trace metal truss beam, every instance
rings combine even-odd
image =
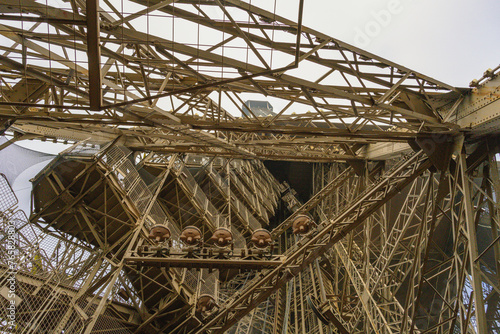
[[[151,133],[153,128],[162,134],[175,133],[185,138],[180,142],[194,147],[193,152],[251,158],[314,161],[352,160],[359,157],[351,154],[339,154],[344,146],[366,145],[382,140],[399,142],[443,132],[454,133],[458,127],[444,121],[452,111],[462,91],[406,68],[361,50],[301,25],[300,7],[297,23],[242,1],[227,1],[220,3],[181,1],[154,1],[145,8],[130,15],[122,13],[109,2],[88,1],[86,16],[82,16],[75,5],[72,11],[26,0],[21,2],[9,1],[10,11],[28,12],[44,24],[53,28],[57,33],[46,33],[35,27],[30,32],[5,23],[3,34],[17,43],[8,50],[25,58],[28,53],[41,59],[39,66],[19,66],[6,58],[2,62],[10,80],[18,80],[17,70],[22,70],[25,76],[42,80],[49,86],[47,93],[31,101],[24,99],[0,101],[0,105],[19,108],[43,108],[44,114],[30,111],[11,115],[10,110],[0,111],[0,116],[14,117],[19,132],[26,125],[48,126],[50,130],[71,127],[86,133],[93,140],[100,140],[87,125],[96,124],[102,132],[130,132],[132,138]],[[208,49],[160,37],[155,31],[146,32],[134,23],[139,19],[173,15],[188,24],[227,34],[227,38]],[[269,118],[249,117],[238,118],[234,113],[241,112],[242,94],[255,93],[290,101],[286,108]],[[258,60],[254,62],[221,53],[225,48],[231,49],[236,41],[244,43]],[[290,70],[305,63],[318,66],[319,80],[312,80],[289,74]],[[293,60],[289,66],[272,68],[261,49],[271,50]],[[136,144],[139,150],[153,143],[171,151],[186,152],[185,148],[158,140],[148,140],[143,146]],[[300,113],[295,116],[285,112],[292,105],[313,106],[313,113]],[[87,64],[66,58],[69,53],[87,51]],[[230,20],[225,24],[205,14],[207,9],[219,11]],[[47,48],[36,42],[40,39],[49,40],[54,47]],[[236,13],[248,16],[248,24],[236,18]],[[49,138],[62,139],[65,134],[55,131]],[[326,84],[338,72],[342,80]],[[300,154],[307,146],[315,148],[309,154]],[[196,145],[205,145],[216,149],[197,149]],[[87,31],[82,30],[80,21],[86,22]],[[20,44],[24,45],[24,52],[15,47]],[[298,150],[292,149],[298,144],[304,147]],[[232,71],[239,75],[224,76]]]
[[[396,194],[405,186],[420,175],[431,166],[431,162],[420,152],[403,162],[351,204],[334,220],[320,224],[316,234],[300,243],[297,248],[290,249],[285,253],[287,257],[283,264],[266,274],[219,310],[216,315],[201,328],[190,332],[202,333],[207,330],[216,333],[222,333],[235,323],[243,316],[247,314],[255,307],[284,285],[328,249],[341,240],[351,231],[362,223],[371,214]]]

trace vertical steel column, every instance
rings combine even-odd
[[[491,200],[488,200],[488,207],[490,218],[491,233],[493,241],[493,249],[495,261],[496,279],[495,283],[500,288],[500,238],[499,234],[500,224],[500,178],[498,168],[498,162],[496,158],[496,154],[498,151],[498,147],[489,147],[488,157],[489,169],[489,180],[492,183],[488,183],[486,191]],[[495,325],[494,314],[500,307],[498,304],[499,297],[497,293],[497,297],[489,298],[488,305],[486,312],[486,317],[489,322],[490,320],[490,331],[493,332],[493,328]]]
[[[102,103],[101,81],[100,64],[100,41],[99,8],[99,0],[86,0],[87,35],[88,70],[89,80],[90,109],[96,111],[100,110]]]
[[[488,333],[486,318],[483,295],[480,264],[474,261],[478,256],[478,248],[473,206],[469,179],[466,173],[467,167],[465,154],[463,151],[460,157],[460,176],[463,189],[463,202],[465,214],[465,224],[467,228],[467,232],[469,253],[473,293],[475,304],[475,312],[478,331],[480,333]]]

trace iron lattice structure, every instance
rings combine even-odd
[[[289,1],[297,17],[285,19],[276,3],[232,0],[68,0],[3,0],[0,7],[0,134],[8,138],[0,146],[0,151],[20,140],[34,139],[72,144],[33,178],[31,211],[28,216],[17,207],[18,201],[6,177],[0,176],[1,235],[0,252],[0,326],[3,333],[343,333],[496,333],[500,325],[499,148],[499,68],[487,70],[481,79],[472,81],[470,89],[456,88],[305,27],[302,22],[305,0]],[[265,161],[282,161],[282,166],[309,163],[312,191],[298,194],[291,184],[296,182]]]

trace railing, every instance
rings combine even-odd
[[[259,202],[263,204],[266,209],[270,212],[274,212],[277,205],[278,194],[271,190],[271,188],[266,186],[267,181],[259,179],[257,174],[255,170],[247,161],[239,160],[234,160],[230,162],[234,169],[249,188],[257,197]]]
[[[238,192],[249,205],[252,209],[255,214],[267,224],[269,220],[268,214],[266,209],[258,199],[255,193],[252,193],[233,171],[230,171],[229,175],[231,179],[231,185],[234,185]]]
[[[146,184],[139,174],[135,166],[129,157],[133,152],[124,147],[113,146],[102,156],[101,161],[113,174],[122,188],[140,213],[144,213],[153,196],[153,192]],[[180,235],[180,230],[175,222],[170,222],[158,203],[154,202],[146,220],[145,226],[149,227],[156,224],[168,224],[174,237]]]
[[[213,205],[192,175],[182,160],[178,160],[178,163],[174,164],[173,171],[175,174],[180,185],[198,212],[205,221],[210,230],[214,230],[218,227],[222,226],[224,227],[229,226],[227,217],[223,216]]]
[[[257,220],[249,211],[246,206],[242,204],[240,200],[235,197],[230,191],[229,186],[222,178],[214,169],[212,165],[208,169],[208,175],[214,184],[219,190],[222,195],[227,196],[228,194],[232,194],[229,201],[234,213],[236,214],[245,226],[245,228],[251,231],[261,228],[260,224]]]

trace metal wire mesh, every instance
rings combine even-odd
[[[99,309],[100,305],[114,304],[113,308],[125,308],[119,312],[131,312],[131,305],[142,305],[141,297],[135,292],[135,287],[125,272],[121,272],[118,280],[110,288],[111,292],[105,297],[109,283],[103,283],[99,288],[88,290],[89,286],[111,274],[113,269],[106,261],[98,265],[99,252],[85,247],[77,238],[58,232],[49,235],[36,225],[28,224],[25,215],[20,212],[8,219],[16,221],[17,230],[20,237],[17,241],[19,258],[18,265],[25,277],[19,283],[19,295],[26,310],[18,320],[23,333],[53,332],[78,333],[93,320],[93,332],[130,333],[133,325],[119,319],[106,307]],[[144,212],[149,205],[156,186],[148,187],[130,158],[131,153],[128,149],[120,147],[110,147],[100,162],[109,172],[139,211]],[[180,279],[182,273],[182,286],[194,295],[208,294],[218,300],[219,291],[218,271],[184,269],[168,271]],[[193,197],[205,211],[206,215],[214,222],[214,226],[226,226],[228,218],[217,210],[184,164],[178,164],[179,173],[189,175],[184,179],[187,187],[193,192]],[[266,331],[271,321],[272,314],[271,303],[266,303],[255,312],[255,328]],[[152,203],[146,222],[146,226],[171,222],[159,203]],[[261,226],[241,200],[232,198],[235,211],[241,212],[240,219],[250,222],[252,229]],[[242,233],[237,229],[232,229],[236,247],[245,247],[245,242]],[[77,145],[66,154],[79,155],[82,151],[83,145]],[[174,239],[179,235],[179,228],[172,223],[171,229]],[[106,147],[93,154],[94,158],[100,155]]]
[[[13,327],[6,321],[0,322],[0,328],[5,332],[28,333],[80,333],[93,315],[99,302],[103,297],[104,290],[88,290],[89,285],[110,273],[110,263],[97,261],[103,254],[87,248],[76,239],[63,233],[48,234],[35,224],[29,223],[25,213],[20,210],[13,211],[11,205],[8,210],[0,213],[0,284],[1,298],[0,319],[8,319],[8,306],[11,299],[15,301],[15,321]],[[106,309],[97,319],[94,328],[114,333],[129,333],[130,325],[118,319]],[[125,310],[132,304],[132,300],[121,299],[120,302]],[[10,187],[5,190],[7,197],[13,198]],[[115,300],[117,294],[115,290],[109,298]],[[115,289],[125,286],[120,282],[115,285]],[[129,291],[134,291],[129,281],[128,285]]]
[[[10,271],[15,274],[15,291],[16,307],[15,332],[24,333],[41,333],[54,331],[59,323],[63,322],[74,325],[75,331],[67,330],[66,333],[78,333],[83,326],[74,324],[82,318],[66,313],[72,301],[91,271],[96,255],[83,248],[70,240],[59,239],[45,233],[35,225],[28,224],[25,213],[19,210],[9,216],[3,215],[1,231],[12,231],[12,233],[2,233],[3,238],[10,234],[15,235],[14,246],[16,252],[5,252],[4,246],[0,255],[0,263],[2,274],[0,284],[0,289],[4,291],[10,287],[9,281]],[[0,318],[6,319],[7,314],[0,309]],[[106,271],[104,267],[99,270],[103,276]],[[2,304],[8,301],[4,296]]]
[[[216,300],[218,296],[219,282],[219,271],[210,271],[209,269],[203,268],[201,271],[199,283],[199,295],[210,295]]]
[[[18,200],[13,191],[5,175],[0,173],[0,211],[3,212],[8,210],[14,207],[18,202]]]
[[[255,230],[261,228],[261,225],[257,219],[253,216],[245,205],[237,198],[233,195],[231,195],[230,200],[230,204],[233,210],[233,213],[240,219],[241,223],[245,226],[247,225],[250,230]],[[231,194],[230,186],[215,169],[211,166],[208,174],[210,178],[219,189],[222,194]]]
[[[234,247],[239,248],[244,248],[246,244],[246,241],[244,237],[240,231],[235,227],[231,226],[231,231],[233,235],[233,239]]]
[[[198,285],[199,277],[199,271],[195,269],[184,269],[183,275],[183,281],[184,285],[188,287],[191,291],[193,293],[195,293],[197,289]]]
[[[183,189],[189,197],[198,211],[199,215],[205,220],[209,229],[215,229],[216,227],[228,225],[227,218],[220,214],[221,213],[217,210],[201,188],[183,161],[174,165],[174,170],[177,176],[177,180],[180,182]]]
[[[124,190],[137,208],[141,214],[145,212],[153,197],[153,193],[150,187],[148,187],[138,172],[135,166],[129,158],[132,152],[127,148],[118,146],[114,146],[107,150],[102,159],[102,160],[113,173]],[[157,224],[169,224],[175,238],[180,234],[180,229],[173,221],[169,221],[165,213],[157,202],[153,203],[146,220],[146,227],[150,227]]]

